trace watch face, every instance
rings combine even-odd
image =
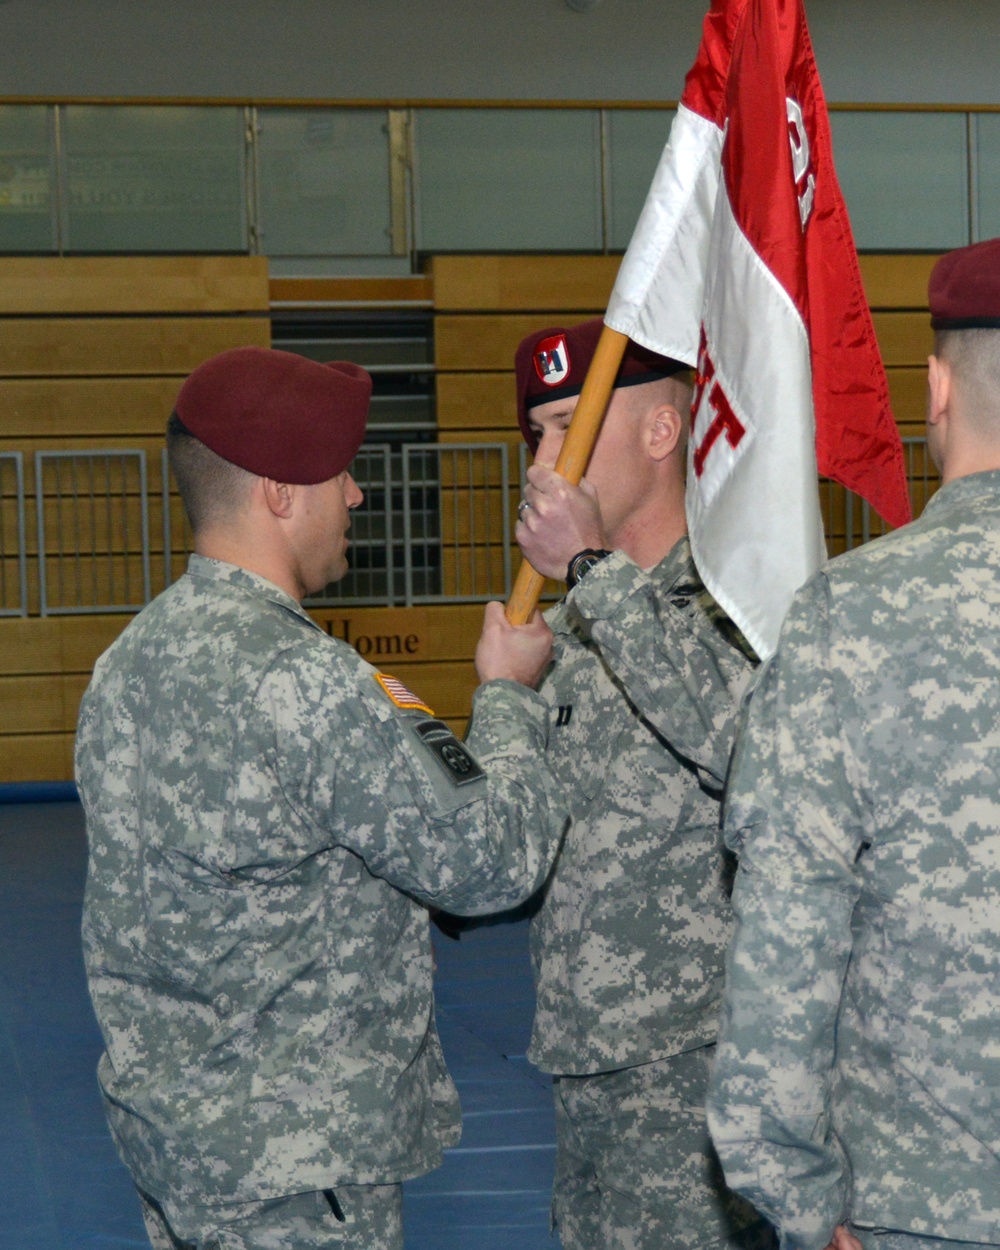
[[[575,556],[571,562],[567,571],[567,584],[570,590],[592,569],[603,559],[611,553],[606,550],[586,550]]]

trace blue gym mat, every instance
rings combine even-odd
[[[76,802],[0,804],[0,1242],[18,1250],[149,1249],[134,1192],[108,1134],[97,1090],[95,1067],[102,1046],[85,987],[79,935],[85,856],[81,809]],[[480,924],[454,942],[435,933],[439,1027],[446,1056],[461,1093],[464,1112],[463,1139],[438,1171],[405,1185],[406,1248],[415,1250],[555,1250],[548,1229],[549,1192],[554,1160],[554,1129],[549,1084],[524,1061],[533,1003],[525,921]]]

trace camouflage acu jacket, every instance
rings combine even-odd
[[[547,756],[568,797],[572,822],[531,930],[538,1002],[529,1057],[543,1070],[566,1074],[586,1074],[640,1064],[713,1041],[716,1030],[724,951],[730,928],[719,804],[733,740],[738,705],[752,666],[733,644],[733,628],[699,582],[686,538],[648,575],[620,552],[602,561],[548,617],[555,634],[555,663],[540,688],[550,707]]]
[[[154,1196],[256,1199],[344,1182],[390,1182],[430,1169],[458,1135],[459,1110],[434,1027],[427,902],[464,913],[512,906],[536,888],[548,869],[564,818],[544,763],[545,706],[537,694],[505,681],[480,690],[474,756],[426,713],[400,707],[352,649],[328,637],[276,586],[233,566],[193,557],[188,573],[140,614],[99,662],[81,707],[76,771],[86,814],[90,856],[83,931],[90,990],[106,1046],[98,1071],[114,1136],[139,1185]]]
[[[1000,472],[957,479],[939,491],[916,523],[833,562],[796,597],[774,659],[751,697],[747,725],[734,761],[726,823],[727,837],[742,857],[733,900],[739,919],[728,968],[725,1021],[716,1062],[709,1121],[730,1182],[781,1227],[784,1246],[818,1250],[845,1215],[857,1224],[952,1239],[1000,1244]]]

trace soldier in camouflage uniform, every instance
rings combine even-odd
[[[656,1250],[713,1246],[753,1239],[761,1224],[748,1205],[727,1193],[709,1144],[703,1102],[716,1028],[729,914],[719,816],[739,701],[752,663],[696,575],[684,529],[684,453],[690,390],[678,364],[630,344],[584,484],[573,488],[551,471],[602,328],[599,321],[529,336],[518,349],[519,420],[534,457],[516,535],[527,558],[546,576],[570,577],[567,598],[546,615],[555,635],[553,666],[539,689],[549,706],[547,758],[569,797],[570,828],[531,925],[538,1004],[529,1058],[556,1079],[557,1157],[553,1213],[565,1250]]]
[[[931,278],[930,305],[937,336],[929,364],[928,444],[944,483],[917,522],[828,564],[795,598],[775,656],[752,695],[727,798],[726,835],[741,860],[734,898],[739,924],[728,960],[724,1023],[713,1080],[709,1120],[729,1181],[774,1221],[788,1250],[819,1250],[832,1240],[883,1250],[1000,1243],[1000,478],[1000,239],[942,257]]]
[[[187,573],[138,616],[98,663],[81,707],[76,769],[90,838],[83,940],[91,993],[106,1045],[98,1073],[113,1134],[140,1192],[150,1237],[157,1250],[183,1246],[209,1250],[400,1250],[400,1181],[434,1168],[460,1133],[459,1105],[435,1035],[427,904],[470,913],[516,905],[543,881],[559,842],[563,803],[544,763],[547,705],[531,688],[550,656],[550,633],[541,622],[514,631],[494,604],[476,657],[484,684],[476,697],[476,731],[467,750],[410,692],[314,625],[299,601],[346,572],[346,532],[361,495],[347,469],[363,436],[372,382],[361,369],[251,348],[223,354],[199,367],[181,389],[167,444],[197,544]]]

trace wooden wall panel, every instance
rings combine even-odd
[[[524,336],[549,324],[550,319],[534,314],[487,313],[464,315],[441,315],[435,319],[436,363],[438,370],[500,372],[510,370],[517,345]],[[921,365],[933,348],[933,337],[927,312],[876,311],[873,316],[877,336],[886,365]]]
[[[887,370],[890,398],[897,423],[904,435],[922,435],[925,429],[927,372],[925,366],[920,368],[891,368]]]
[[[501,372],[473,373],[440,373],[437,378],[437,417],[439,430],[503,429],[510,430],[517,427],[516,381],[512,370]]]
[[[166,374],[185,375],[205,359],[229,348],[249,345],[270,346],[270,321],[264,318],[219,316],[208,318],[182,317],[134,318],[88,318],[0,319],[0,375],[10,377],[31,377]]]
[[[435,307],[439,312],[452,311],[477,312],[485,310],[542,312],[560,314],[571,309],[573,321],[605,311],[620,264],[619,256],[480,255],[435,257],[430,261],[427,270],[433,282]],[[551,315],[540,324],[547,325],[560,319]]]
[[[73,752],[75,735],[70,732],[55,734],[24,734],[15,732],[0,737],[0,783],[62,781],[73,780]]]
[[[605,312],[620,263],[619,256],[578,255],[574,256],[486,255],[433,257],[426,270],[433,283],[435,308],[439,312],[541,312],[559,315],[572,312],[575,320]],[[938,254],[870,254],[859,257],[863,284],[870,306],[876,309],[926,309],[927,283]]]
[[[246,311],[268,312],[268,261],[263,257],[203,256],[39,258],[0,257],[0,314],[40,315],[45,314],[204,313]]]
[[[435,364],[440,371],[504,371],[512,368],[516,348],[522,337],[551,324],[553,319],[539,314],[491,314],[441,315],[435,317]]]
[[[270,301],[275,305],[306,304],[314,307],[325,304],[393,305],[406,304],[431,304],[433,297],[433,283],[430,277],[423,275],[397,277],[317,278],[271,278],[269,283]]]
[[[94,438],[119,437],[138,434],[161,438],[185,374],[170,376],[99,378],[0,379],[0,439],[76,438],[87,440],[88,446],[94,446]]]
[[[859,257],[863,284],[870,307],[874,309],[902,309],[925,310],[927,306],[927,290],[930,273],[939,255],[917,254],[870,254]]]
[[[80,700],[89,679],[86,674],[47,674],[43,676],[22,676],[0,677],[0,723],[7,725],[16,723],[21,733],[38,733],[71,731],[75,728]]]
[[[927,312],[877,312],[872,315],[880,350],[886,367],[899,366],[926,366],[927,359],[933,350],[933,332],[930,327],[930,320]]]
[[[53,618],[0,618],[0,676],[19,674],[88,673],[98,657],[114,640],[131,619],[132,615],[108,615]]]
[[[453,605],[426,605],[409,608],[324,608],[311,610],[310,615],[331,635],[354,646],[364,658],[377,665],[389,664],[397,658],[413,662],[437,662],[468,659],[473,653],[481,631],[484,611],[482,604],[457,604]]]

